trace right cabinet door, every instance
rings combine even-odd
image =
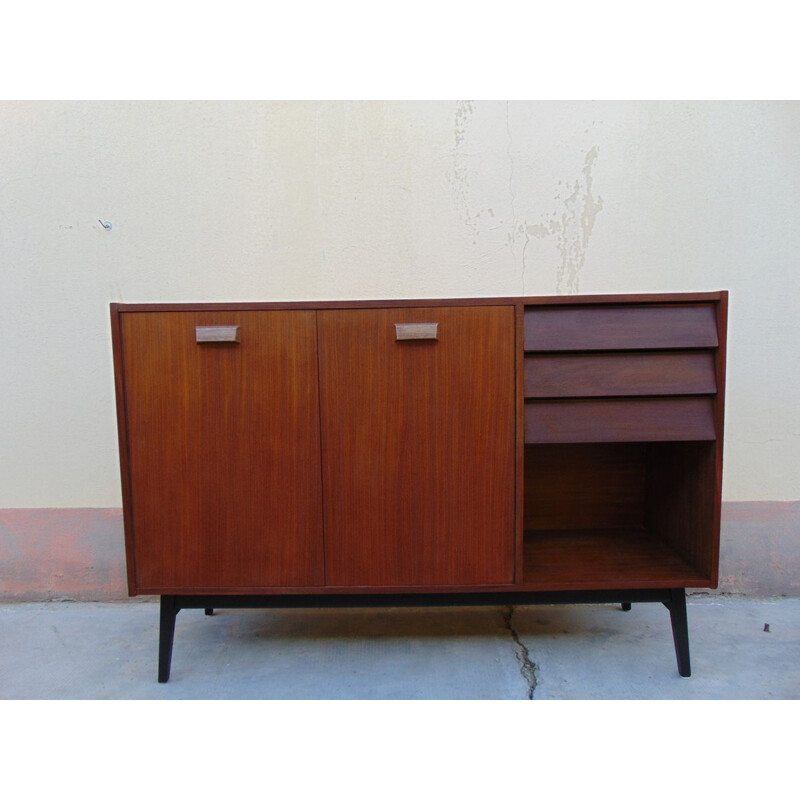
[[[515,449],[515,386],[514,309],[510,305],[479,307],[395,308],[322,311],[318,313],[326,584],[330,586],[470,586],[514,582]]]

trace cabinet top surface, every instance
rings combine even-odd
[[[527,306],[638,303],[717,302],[727,297],[728,291],[705,292],[628,294],[572,295],[511,297],[431,298],[339,300],[273,301],[149,303],[111,303],[111,309],[122,312],[202,310],[247,310],[296,309],[317,310],[343,308],[369,308],[496,305]]]

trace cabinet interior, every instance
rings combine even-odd
[[[674,442],[566,443],[525,445],[523,583],[539,586],[584,587],[639,585],[711,585],[715,579],[716,554],[707,533],[714,523],[715,506],[714,497],[715,441]]]

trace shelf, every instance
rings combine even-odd
[[[668,586],[709,586],[709,579],[694,568],[671,547],[645,530],[637,529],[596,529],[588,530],[525,531],[523,585],[539,588],[584,588]]]

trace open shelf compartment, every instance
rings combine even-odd
[[[543,444],[525,446],[524,544],[521,583],[532,588],[679,587],[706,587],[715,586],[718,540],[715,523],[715,469],[716,443],[712,441],[650,442]]]

